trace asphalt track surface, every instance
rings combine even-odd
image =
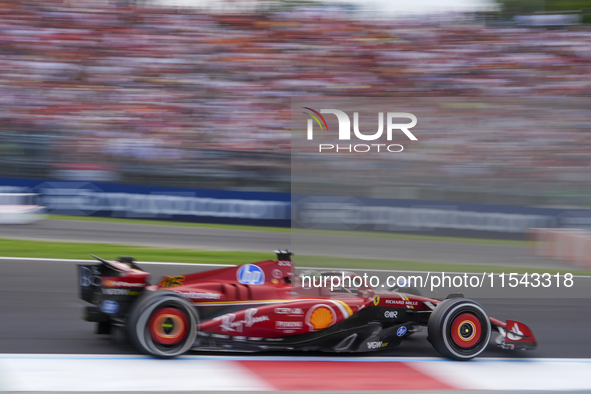
[[[502,245],[414,240],[383,237],[361,237],[294,233],[284,232],[232,230],[209,228],[101,222],[70,220],[44,220],[30,225],[0,226],[0,238],[25,239],[51,241],[93,242],[201,250],[236,251],[256,251],[265,252],[287,248],[300,255],[415,261],[442,263],[477,264],[512,266],[529,266],[541,268],[569,268],[560,262],[531,255],[527,247]]]
[[[108,336],[95,336],[93,323],[81,320],[81,312],[85,303],[78,299],[76,264],[71,262],[17,260],[0,260],[0,353],[59,353],[82,354],[136,354],[135,348],[115,345]],[[585,358],[591,356],[591,342],[588,328],[591,324],[591,304],[589,298],[565,299],[546,298],[542,299],[525,298],[516,300],[508,299],[478,299],[490,315],[502,319],[512,319],[524,322],[532,329],[539,343],[539,349],[527,352],[515,352],[502,350],[491,344],[482,357],[541,358]],[[369,353],[370,356],[419,356],[423,357],[438,356],[425,339],[426,333],[423,331],[403,342],[399,348],[376,353]],[[145,269],[152,273],[153,281],[163,275],[175,275],[212,268],[181,265],[144,265]],[[363,357],[363,355],[352,356],[347,354],[342,357]],[[308,353],[295,353],[305,355],[319,355]]]

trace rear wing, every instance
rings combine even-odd
[[[99,264],[92,264],[78,265],[79,293],[81,299],[94,305],[100,308],[101,311],[112,316],[118,316],[126,313],[131,302],[144,291],[145,287],[149,285],[148,281],[150,274],[142,270],[135,264],[131,258],[120,258],[119,261],[108,261],[97,256],[91,255],[101,263]]]

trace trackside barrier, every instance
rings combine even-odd
[[[584,268],[591,269],[591,232],[586,230],[578,229],[542,228],[533,228],[528,230],[528,237],[530,241],[530,249],[532,254],[539,256],[551,258],[572,264]]]
[[[11,178],[0,178],[0,194],[10,194],[10,196],[35,196],[34,203],[44,207],[47,213],[58,215],[89,216],[141,219],[149,219],[209,223],[283,227],[290,227],[290,195],[285,193],[255,192],[150,186],[142,186],[79,181],[42,180]],[[528,227],[541,227],[536,224]]]
[[[300,228],[305,229],[392,232],[447,236],[521,240],[525,238],[527,229],[551,228],[591,228],[591,210],[552,208],[426,200],[371,198],[348,196],[333,196],[255,191],[222,190],[117,184],[96,182],[10,178],[0,178],[0,194],[5,193],[32,201],[16,205],[37,205],[45,208],[45,213],[59,215],[90,216],[226,224]],[[19,213],[15,218],[22,219],[27,217]]]

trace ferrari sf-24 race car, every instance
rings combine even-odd
[[[85,320],[97,323],[97,333],[126,335],[141,352],[160,358],[172,358],[190,350],[241,351],[290,351],[300,350],[334,352],[371,352],[395,347],[423,326],[427,327],[429,341],[440,354],[453,360],[470,360],[485,350],[494,331],[498,333],[496,344],[505,349],[533,349],[538,345],[531,331],[525,324],[509,320],[505,322],[490,317],[479,304],[458,294],[451,295],[443,301],[406,293],[401,289],[379,290],[368,287],[351,288],[303,287],[299,276],[295,275],[291,252],[277,251],[277,259],[178,276],[164,276],[155,286],[148,283],[150,275],[139,267],[132,258],[121,258],[117,261],[107,261],[96,257],[101,264],[79,265],[80,297],[93,305],[85,308]],[[325,275],[357,275],[350,272],[318,272],[321,277]]]

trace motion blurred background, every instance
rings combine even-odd
[[[288,247],[295,252],[299,268],[366,269],[384,278],[396,271],[498,273],[551,272],[557,279],[566,272],[577,275],[573,288],[487,289],[475,294],[471,289],[440,289],[439,297],[466,290],[466,297],[478,296],[492,316],[526,322],[542,345],[531,357],[589,357],[589,281],[585,277],[591,267],[591,54],[591,0],[324,0],[0,0],[0,300],[0,353],[128,353],[136,350],[111,346],[80,318],[76,272],[72,259],[88,259],[89,252],[111,260],[125,254],[147,262],[244,263],[274,258],[271,250]],[[399,103],[418,116],[417,141],[404,141],[405,150],[401,154],[341,156],[298,155],[291,115],[305,105],[319,109],[343,99],[355,105]],[[145,264],[153,279],[212,268]],[[437,356],[427,342],[396,350],[396,356]],[[540,369],[560,389],[574,379]],[[588,369],[571,369],[584,384],[575,388],[588,389]],[[363,130],[375,130],[375,119],[363,114]],[[491,345],[485,357],[508,357]],[[492,380],[503,384],[506,372],[494,373]],[[513,378],[529,389],[534,379]],[[530,249],[527,239],[541,241]],[[382,376],[399,385],[389,372]]]
[[[591,92],[591,0],[461,0],[403,2],[391,1],[329,1],[201,0],[107,1],[25,0],[0,3],[0,102],[0,191],[38,194],[38,204],[55,213],[289,226],[289,193],[291,189],[290,132],[290,99],[295,98],[373,97],[403,99],[451,97],[460,101],[454,108],[464,127],[441,129],[404,154],[386,160],[366,158],[362,166],[380,181],[356,190],[355,197],[399,200],[383,204],[413,206],[445,203],[454,210],[544,216],[536,227],[585,227],[591,225],[586,210],[591,202],[590,119],[586,98]],[[262,216],[239,207],[186,208],[186,200],[174,208],[132,208],[141,204],[167,205],[157,198],[141,203],[138,195],[266,201],[276,204]],[[507,231],[468,227],[472,235],[524,239],[532,222]],[[332,177],[316,183],[318,194],[348,194],[352,188],[339,189],[345,180]],[[474,112],[492,99],[504,104],[486,108],[486,116],[499,122],[483,127]],[[521,122],[503,122],[508,112],[520,110]],[[394,230],[431,231],[435,228],[423,225]],[[439,227],[443,235],[456,235],[454,228]],[[543,106],[526,100],[533,97],[544,100]],[[353,182],[357,174],[349,171],[346,181]],[[527,211],[534,206],[548,211]],[[226,208],[242,214],[224,213]],[[137,196],[133,203],[124,196]]]

